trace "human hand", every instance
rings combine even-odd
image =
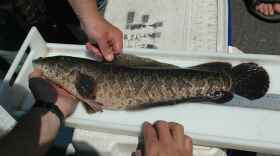
[[[35,99],[47,102],[49,102],[53,103],[58,106],[58,107],[61,111],[63,113],[64,117],[67,117],[71,115],[74,111],[78,102],[76,98],[69,93],[67,92],[63,89],[52,83],[44,77],[43,73],[41,70],[35,69],[29,76],[29,87],[34,96]]]
[[[115,56],[119,55],[122,51],[123,45],[123,35],[121,31],[119,29],[108,22],[102,17],[101,16],[98,20],[93,23],[88,22],[86,23],[81,23],[81,26],[85,33],[87,34],[89,42],[86,45],[88,51],[93,52],[95,56],[101,59],[105,58],[104,59],[109,62],[113,60]],[[98,46],[94,46],[93,44],[93,40],[97,42]]]
[[[177,123],[171,122],[170,123],[163,121],[159,121],[152,125],[149,123],[145,122],[143,126],[143,130],[144,144],[142,148],[143,149],[137,149],[137,150],[134,154],[134,155],[139,156],[192,156],[192,139],[184,134],[184,127],[181,125]]]

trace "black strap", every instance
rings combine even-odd
[[[53,113],[59,118],[61,124],[61,128],[63,126],[64,122],[64,116],[60,109],[53,103],[49,102],[41,101],[42,100],[37,100],[34,105],[33,108],[39,107],[40,108],[44,108]]]

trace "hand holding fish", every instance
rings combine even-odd
[[[163,121],[159,121],[152,125],[149,123],[144,123],[143,129],[144,145],[134,153],[134,155],[139,156],[170,156],[174,155],[179,156],[192,156],[192,139],[184,134],[184,127],[181,125],[177,123],[172,122],[170,123]]]
[[[36,100],[42,100],[40,101],[55,103],[63,114],[65,118],[66,117],[70,116],[74,111],[78,102],[75,97],[74,97],[70,94],[61,88],[53,84],[44,77],[42,71],[37,69],[36,69],[30,74],[29,79],[30,77],[29,83],[29,87],[31,90]]]
[[[93,52],[96,57],[103,59],[103,58],[107,61],[112,61],[117,54],[118,56],[121,52],[123,47],[123,41],[122,32],[116,27],[109,23],[104,19],[97,24],[96,22],[92,27],[90,24],[83,24],[84,26],[82,27],[89,39],[89,41],[86,45],[88,51]],[[98,46],[95,46],[89,42],[93,41],[94,40],[97,42]]]
[[[89,51],[94,53],[97,57],[101,58],[105,58],[106,61],[111,61],[114,59],[114,55],[117,55],[121,53],[123,46],[123,35],[121,31],[116,27],[109,23],[98,11],[97,4],[96,0],[83,0],[82,4],[80,0],[68,0],[68,1],[76,14],[79,18],[81,27],[87,36],[89,41],[86,46]],[[92,45],[92,44],[95,40],[96,41],[98,45],[98,47]]]

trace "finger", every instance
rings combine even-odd
[[[180,143],[182,143],[183,142],[185,138],[184,131],[184,127],[180,124],[174,122],[170,122],[169,125],[170,131],[172,136],[175,141],[175,142]]]
[[[107,61],[111,62],[114,58],[114,57],[113,53],[112,48],[109,43],[105,40],[105,41],[103,40],[97,43],[100,45],[100,49],[102,54],[106,61]]]
[[[87,50],[91,52],[93,52],[93,53],[97,58],[102,59],[103,59],[103,55],[102,55],[100,50],[96,47],[91,44],[92,43],[87,42],[86,45]]]
[[[157,131],[158,137],[160,142],[162,142],[163,144],[170,143],[168,142],[172,141],[172,139],[168,123],[164,121],[157,121],[154,125]]]
[[[257,11],[260,11],[261,5],[257,5],[256,8]]]
[[[273,7],[272,4],[268,4],[268,9],[269,15],[273,15],[274,13]]]
[[[185,148],[186,148],[188,152],[192,152],[193,151],[193,147],[192,138],[186,135],[185,136]]]
[[[144,154],[145,156],[149,156],[156,155],[158,151],[158,140],[157,136],[156,131],[152,125],[150,123],[146,122],[145,122],[143,126],[144,145]]]
[[[266,3],[264,6],[264,13],[267,17],[268,13],[268,5]]]
[[[113,48],[114,54],[118,55],[121,54],[123,47],[123,37],[122,32],[120,37],[115,37],[113,40]]]
[[[43,71],[39,69],[35,68],[32,72],[32,73],[29,74],[29,79],[39,77],[43,77]]]
[[[273,9],[275,12],[280,13],[280,4],[276,4],[278,3],[274,4],[273,5]]]
[[[259,6],[260,12],[264,14],[264,3],[261,3]]]

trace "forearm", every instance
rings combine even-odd
[[[77,15],[80,21],[81,27],[84,32],[88,38],[88,42],[86,44],[87,50],[94,53],[93,54],[97,57],[96,58],[104,59],[109,62],[113,60],[115,56],[119,55],[122,51],[123,45],[123,35],[121,31],[121,30],[114,26],[109,22],[100,14],[99,15],[98,9],[96,4],[96,0],[68,0],[74,11]],[[94,46],[93,43],[95,43],[99,46]]]
[[[45,154],[55,138],[59,130],[60,124],[60,120],[56,115],[41,108],[34,108],[31,112],[26,115],[7,136],[0,141],[0,153],[4,155],[15,156],[22,155],[35,156],[43,155]]]
[[[82,23],[89,24],[98,22],[104,20],[103,16],[101,16],[99,12],[97,7],[96,0],[68,0],[74,11],[78,17],[81,22]]]

